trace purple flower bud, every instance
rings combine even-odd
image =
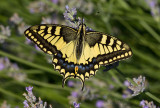
[[[151,1],[149,4],[151,8],[154,8],[156,4],[156,2],[155,1]]]
[[[26,87],[26,91],[29,93],[33,93],[32,92],[33,87],[29,86],[30,87]]]
[[[76,97],[74,98],[78,97],[78,93],[77,92],[73,92],[71,93],[72,97]]]
[[[57,4],[58,2],[58,0],[50,0],[53,2],[51,3]]]
[[[69,10],[69,6],[67,5],[65,6],[66,10]]]
[[[74,82],[70,80],[68,82],[68,86],[71,87],[75,86],[74,85]]]
[[[126,99],[128,97],[126,96],[128,95],[124,94],[123,93],[122,98]]]
[[[5,67],[6,66],[2,63],[0,63],[0,70],[3,70]]]
[[[145,106],[145,101],[143,99],[140,103],[140,106]]]
[[[24,108],[28,108],[29,106],[27,100],[26,100],[22,103],[24,104]]]
[[[81,105],[75,102],[73,102],[74,108],[79,108],[80,106]]]
[[[130,87],[130,82],[127,80],[125,80],[124,83],[124,85],[128,87],[129,85]]]
[[[104,101],[100,100],[99,99],[96,103],[96,107],[99,108],[105,107],[104,106]]]

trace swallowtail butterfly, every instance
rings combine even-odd
[[[25,35],[36,44],[42,50],[46,53],[52,55],[53,55],[53,57],[52,61],[54,66],[56,70],[58,70],[61,75],[63,75],[63,83],[62,85],[63,87],[67,78],[79,78],[82,82],[82,88],[83,90],[84,86],[85,79],[87,79],[91,76],[95,75],[97,70],[99,69],[101,65],[104,66],[111,64],[120,60],[128,58],[132,56],[132,52],[130,47],[125,43],[115,37],[107,35],[107,34],[101,32],[91,31],[87,31],[86,29],[86,25],[82,23],[82,24],[79,25],[78,29],[73,28],[68,26],[55,24],[46,24],[36,25],[29,28],[24,32]]]

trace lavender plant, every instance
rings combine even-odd
[[[24,81],[26,78],[27,77],[25,73],[21,72],[20,71],[20,70],[17,64],[15,63],[11,63],[9,59],[7,57],[3,58],[1,56],[0,61],[0,71],[7,70],[8,70],[5,74],[10,77],[18,81]]]
[[[24,100],[23,105],[24,103],[24,108],[52,108],[52,105],[49,105],[48,107],[47,102],[43,102],[39,96],[38,101],[37,99],[35,95],[34,95],[32,91],[33,89],[33,87],[29,86],[30,87],[26,87],[26,89],[27,93],[23,93],[23,96],[25,96],[26,100]],[[80,103],[76,103],[74,100],[73,104],[74,108],[80,108]]]
[[[146,0],[146,2],[150,8],[151,12],[151,14],[156,21],[159,22],[160,22],[160,5],[159,5],[157,0]]]
[[[154,105],[153,101],[149,102],[147,100],[143,100],[140,102],[140,106],[142,106],[142,108],[157,108],[156,105]]]
[[[36,99],[36,95],[35,97],[32,91],[33,87],[29,86],[30,87],[26,87],[26,89],[27,93],[24,93],[23,96],[25,96],[26,100],[24,100],[23,105],[24,103],[24,108],[47,108],[47,102],[43,102],[39,96],[38,100]],[[49,104],[49,108],[52,108],[51,104],[50,106]]]
[[[132,97],[133,96],[134,96],[138,95],[145,90],[145,77],[140,76],[137,78],[133,78],[133,80],[135,84],[134,84],[130,82],[129,85],[126,81],[125,83],[128,87],[129,89],[133,91]]]

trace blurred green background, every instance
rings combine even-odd
[[[4,104],[4,101],[13,108],[17,107],[22,108],[25,98],[22,94],[26,91],[24,87],[33,86],[33,92],[36,97],[41,97],[42,100],[53,106],[53,108],[73,108],[73,102],[76,101],[80,103],[80,108],[94,108],[98,107],[97,104],[101,102],[102,108],[139,108],[140,101],[143,100],[153,101],[155,105],[160,106],[159,102],[145,94],[146,91],[160,98],[160,1],[152,0],[65,0],[41,0],[37,1],[31,0],[0,0],[0,105]],[[114,68],[106,72],[103,72],[104,67],[103,66],[95,76],[86,81],[85,85],[87,89],[80,91],[81,85],[78,79],[69,79],[64,88],[62,88],[62,76],[56,71],[54,71],[51,61],[52,57],[39,50],[33,43],[26,39],[23,33],[25,29],[32,25],[44,23],[51,24],[51,23],[62,24],[66,24],[63,16],[66,4],[71,8],[76,8],[78,17],[84,17],[86,25],[94,30],[106,33],[114,36],[122,40],[130,46],[133,51],[133,55],[132,58],[126,60],[120,61],[118,68],[124,75],[120,74]],[[126,78],[136,78],[141,75],[146,77],[146,87],[145,91],[137,96],[131,96],[131,92],[127,91],[127,87],[123,84]],[[8,107],[1,107],[2,108],[10,108]]]

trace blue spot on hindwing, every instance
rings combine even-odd
[[[96,59],[94,57],[92,61],[94,63],[96,63]]]
[[[64,68],[67,64],[68,63],[63,63]]]
[[[81,69],[82,69],[82,65],[79,65],[78,68]]]
[[[85,69],[88,73],[89,70],[89,66],[86,66]]]
[[[82,70],[84,73],[85,71],[85,67],[83,65]]]
[[[71,68],[74,68],[74,64],[71,64]]]
[[[60,58],[63,56],[59,53],[57,53],[57,57]]]
[[[61,58],[58,62],[58,64],[62,65],[63,64],[63,60]]]
[[[89,64],[89,68],[92,69],[93,68],[93,64]]]
[[[71,68],[70,67],[69,63],[67,66],[67,69]]]

